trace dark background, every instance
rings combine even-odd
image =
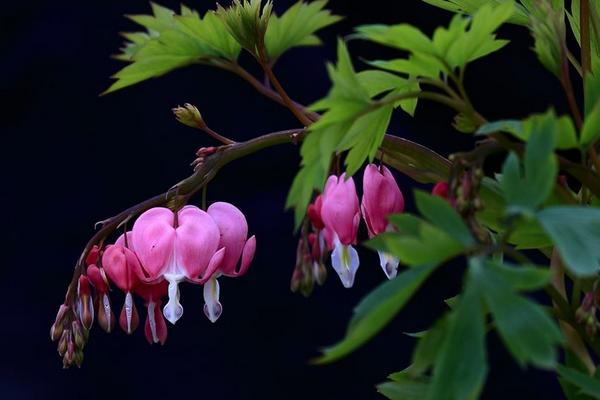
[[[289,292],[289,279],[296,258],[291,213],[283,211],[285,197],[299,161],[296,148],[292,145],[269,149],[227,166],[210,185],[208,201],[231,201],[246,213],[251,231],[258,239],[258,250],[250,272],[242,278],[221,280],[224,314],[214,326],[203,316],[201,287],[183,285],[184,318],[170,330],[166,346],[149,346],[139,328],[131,338],[119,331],[109,335],[94,327],[86,350],[83,368],[64,370],[47,333],[81,250],[93,231],[94,223],[166,189],[191,173],[189,165],[197,148],[214,143],[208,137],[175,122],[169,108],[188,101],[198,106],[211,127],[237,140],[299,125],[287,110],[261,97],[239,78],[213,68],[193,66],[101,98],[97,95],[110,85],[109,76],[124,65],[108,57],[122,44],[117,32],[137,29],[124,15],[150,12],[146,0],[114,1],[3,1],[0,13],[0,100],[2,230],[5,234],[0,255],[0,397],[4,399],[199,398],[224,399],[378,399],[373,385],[408,365],[414,340],[402,333],[424,330],[444,309],[442,300],[458,292],[462,267],[458,262],[440,269],[399,316],[378,337],[347,358],[331,366],[316,367],[306,364],[319,347],[340,340],[355,303],[385,278],[374,255],[363,249],[355,287],[345,291],[334,274],[308,299]],[[468,67],[467,86],[477,107],[488,118],[521,117],[554,104],[560,112],[565,110],[558,83],[539,65],[529,49],[533,44],[526,30],[510,26],[500,32],[513,41],[506,49]],[[335,37],[349,34],[357,24],[411,22],[430,34],[436,25],[446,24],[452,15],[415,0],[394,2],[378,0],[356,2],[332,0],[329,7],[347,19],[321,33],[325,47],[293,50],[281,59],[275,70],[293,98],[307,104],[323,96],[330,85],[323,64],[335,58]],[[488,340],[491,368],[483,399],[561,399],[560,389],[552,374],[518,368],[492,333]],[[429,145],[444,155],[468,147],[473,139],[450,128],[452,113],[431,103],[421,102],[415,119],[396,114],[391,127],[394,133]],[[392,50],[353,41],[350,45],[357,69],[364,68],[357,56],[371,59],[395,56]],[[398,177],[411,209],[413,181]],[[204,12],[213,2],[195,0],[186,4]],[[291,1],[275,0],[276,9],[283,10]],[[121,298],[113,298],[113,306],[120,311]],[[175,1],[162,1],[165,6],[178,7]]]

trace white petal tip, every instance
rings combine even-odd
[[[218,320],[222,313],[222,305],[219,303],[215,303],[210,306],[210,308],[208,304],[204,304],[204,308],[203,309],[206,316],[210,321],[210,322],[214,323]]]
[[[397,276],[399,260],[390,254],[379,251],[378,250],[378,254],[380,259],[380,264],[387,278],[391,280]]]

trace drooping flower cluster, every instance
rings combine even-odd
[[[313,271],[318,271],[317,267],[321,266],[328,252],[331,252],[331,265],[338,275],[344,287],[349,288],[353,286],[355,275],[360,263],[358,254],[354,246],[357,242],[357,235],[362,213],[370,238],[393,229],[387,219],[389,215],[402,212],[404,208],[404,200],[400,189],[391,172],[384,165],[369,164],[365,169],[363,177],[363,197],[360,205],[354,181],[351,177],[331,175],[327,180],[324,190],[309,207],[307,212],[313,231],[308,237],[308,246],[304,246],[308,251],[301,251],[306,239],[301,239],[299,246],[299,259],[309,258],[313,266]],[[381,266],[389,280],[397,275],[398,260],[387,254],[379,252]],[[298,262],[294,274],[299,274]],[[294,275],[291,280],[294,284]]]
[[[220,290],[218,280],[219,276],[238,277],[246,272],[254,256],[256,241],[254,236],[248,238],[247,220],[241,211],[229,203],[217,202],[204,211],[197,207],[188,205],[175,212],[167,208],[158,207],[147,210],[135,221],[132,230],[121,235],[114,244],[102,249],[95,247],[91,250],[86,260],[86,272],[79,277],[75,309],[71,310],[69,304],[63,304],[51,331],[52,339],[58,340],[65,336],[64,354],[69,354],[68,347],[73,347],[73,328],[65,326],[65,321],[81,324],[85,331],[89,330],[96,314],[100,327],[109,333],[113,330],[117,319],[112,308],[109,293],[110,282],[125,293],[124,304],[118,318],[118,322],[122,329],[130,335],[139,325],[139,316],[134,299],[134,294],[142,298],[147,309],[147,315],[144,330],[148,343],[165,343],[167,336],[167,326],[164,318],[173,324],[183,315],[183,307],[180,302],[179,283],[184,281],[204,286],[204,312],[211,322],[215,322],[222,313],[222,306],[219,300]],[[70,365],[77,359],[70,356],[64,365]],[[162,301],[167,295],[168,299],[163,308]]]

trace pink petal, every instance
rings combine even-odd
[[[227,275],[236,275],[235,269],[246,242],[248,232],[248,228],[246,219],[242,212],[236,207],[229,203],[223,202],[218,202],[213,204],[208,208],[207,212],[213,219],[219,228],[220,236],[219,247],[225,247],[227,250],[220,270]]]
[[[220,268],[227,250],[225,248],[221,248],[214,254],[210,261],[208,266],[204,272],[203,276],[200,279],[196,278],[186,278],[189,282],[202,285],[206,283]]]
[[[167,336],[167,327],[166,322],[160,310],[161,305],[160,301],[158,302],[153,302],[148,304],[148,314],[145,323],[145,327],[144,331],[147,341],[151,344],[160,342],[162,346],[166,342]]]
[[[147,302],[151,301],[158,302],[162,298],[166,296],[168,291],[168,282],[164,280],[159,283],[155,284],[141,284],[136,287],[135,292]]]
[[[369,164],[365,169],[363,177],[363,191],[362,208],[364,217],[371,237],[385,231],[389,223],[387,217],[391,214],[403,212],[404,206],[404,201],[402,193],[389,169],[384,166],[379,167],[374,164]]]
[[[139,315],[132,296],[130,292],[127,292],[124,305],[119,318],[119,322],[122,329],[128,334],[133,333],[137,328],[139,324]]]
[[[116,245],[112,245],[107,247],[103,254],[102,261],[104,269],[111,281],[115,283],[120,289],[127,292],[133,290],[136,285],[143,279],[143,273],[139,262],[135,254],[130,250],[121,246]]]
[[[343,245],[348,245],[356,242],[356,238],[358,225],[355,222],[355,215],[360,213],[356,189],[352,178],[346,179],[344,174],[338,178],[333,175],[329,177],[325,189],[321,214],[326,228],[331,229],[339,238]]]
[[[97,292],[102,293],[106,293],[108,290],[108,286],[107,282],[103,273],[96,265],[90,265],[87,269],[87,275],[90,281],[95,288]]]
[[[141,263],[151,278],[156,278],[163,274],[164,270],[168,267],[171,260],[174,248],[175,239],[174,216],[173,212],[167,208],[157,207],[145,212],[138,218],[133,226],[130,245],[135,249]]]
[[[196,207],[192,206],[186,206],[178,213],[178,220],[179,224],[176,230],[175,251],[177,258],[177,264],[183,271],[187,278],[196,278],[203,275],[211,259],[218,248],[220,235],[218,227],[210,215]]]

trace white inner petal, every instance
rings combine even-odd
[[[378,253],[380,260],[380,264],[382,268],[388,279],[392,279],[396,277],[398,269],[399,261],[398,259],[386,252],[378,251]]]
[[[157,330],[155,316],[155,309],[156,305],[157,304],[152,301],[151,300],[148,304],[148,319],[150,327],[153,343],[158,343],[159,339],[157,334]]]
[[[213,323],[217,321],[220,316],[222,312],[222,306],[219,301],[220,293],[220,287],[218,281],[216,277],[212,277],[206,283],[203,288],[204,302],[205,300],[204,308],[204,312],[208,319]]]
[[[174,324],[180,319],[183,314],[183,308],[179,301],[180,295],[178,284],[185,276],[181,274],[175,274],[165,273],[164,278],[169,282],[168,291],[168,295],[169,299],[167,303],[163,309],[163,313],[166,319],[173,324]]]
[[[127,332],[131,334],[131,323],[133,312],[133,298],[130,292],[127,292],[125,299],[125,308],[127,327]]]
[[[336,235],[334,239],[334,249],[331,255],[332,266],[337,273],[344,287],[349,288],[353,286],[355,275],[359,265],[359,259],[357,251],[350,245],[346,246],[341,243]]]

